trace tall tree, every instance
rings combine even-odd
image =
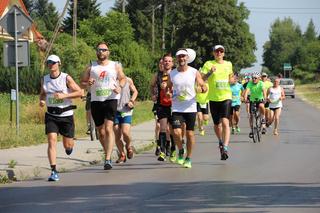
[[[53,31],[57,22],[58,22],[59,16],[57,11],[56,8],[52,2],[48,2],[48,0],[37,0],[33,3],[34,5],[33,15],[34,15],[36,19],[39,19],[43,21],[47,30],[49,31]]]
[[[291,18],[286,18],[283,20],[278,19],[272,24],[269,36],[269,40],[264,45],[264,51],[263,55],[264,63],[263,65],[269,68],[271,72],[275,74],[281,72],[283,68],[283,63],[291,63],[294,67],[294,60],[296,52],[302,41],[302,35],[301,30],[299,26],[295,24]]]
[[[303,36],[306,41],[313,41],[317,39],[317,34],[315,30],[315,26],[312,19],[311,19],[308,24],[307,28],[304,34],[303,35]]]
[[[100,3],[97,3],[97,0],[78,0],[77,9],[77,18],[78,22],[87,19],[93,18],[99,16],[100,16],[100,12],[99,7],[100,7]],[[63,26],[64,24],[64,30],[69,33],[71,33],[73,28],[73,11],[74,1],[72,0],[70,2],[70,6],[68,9],[68,14],[64,21]],[[79,25],[80,24],[77,24],[77,28]]]
[[[33,9],[34,5],[34,1],[32,0],[23,0],[23,2],[27,10],[30,15],[31,16]]]

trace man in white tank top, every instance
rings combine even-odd
[[[57,135],[60,134],[63,136],[63,144],[67,155],[71,155],[74,144],[74,128],[73,109],[76,107],[71,105],[72,103],[71,99],[81,97],[82,93],[81,89],[75,82],[70,75],[67,74],[60,71],[59,66],[61,62],[59,57],[55,55],[50,55],[46,62],[51,74],[45,75],[41,82],[40,103],[41,108],[47,105],[47,111],[45,115],[45,129],[48,140],[48,157],[51,168],[51,174],[48,179],[48,181],[58,181],[59,177],[56,168],[56,153]]]
[[[101,42],[96,47],[97,61],[93,62],[87,66],[81,80],[81,87],[90,87],[91,97],[91,114],[99,133],[99,139],[105,153],[105,160],[104,169],[108,170],[112,169],[111,155],[115,141],[115,137],[113,127],[117,109],[117,102],[120,97],[121,88],[125,85],[126,80],[122,68],[121,64],[110,60],[109,59],[110,52],[108,46],[105,42]]]
[[[161,86],[164,88],[168,86],[169,90],[166,91],[172,91],[172,126],[174,135],[174,140],[176,143],[179,151],[177,160],[175,161],[179,164],[182,165],[186,168],[191,168],[191,162],[192,150],[195,142],[194,129],[195,122],[197,110],[196,99],[196,94],[195,87],[197,84],[197,91],[203,93],[207,91],[207,87],[202,79],[201,74],[195,68],[188,66],[189,52],[185,49],[180,49],[176,54],[178,65],[178,67],[170,72],[168,82],[169,83],[163,82]],[[182,143],[182,124],[185,123],[186,125],[187,151],[185,159],[184,158],[184,151]],[[169,92],[168,95],[171,95]]]

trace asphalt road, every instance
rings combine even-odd
[[[76,172],[60,174],[60,182],[52,183],[44,180],[20,182],[6,185],[0,187],[0,212],[166,212],[254,212],[258,213],[271,212],[320,212],[320,135],[319,131],[320,121],[319,111],[297,99],[288,98],[285,102],[279,136],[273,136],[271,128],[263,138],[263,142],[254,144],[248,137],[247,118],[243,108],[241,124],[241,134],[231,136],[230,157],[227,161],[220,161],[216,138],[213,134],[212,127],[207,127],[207,133],[205,137],[198,136],[193,158],[193,169],[186,169],[168,162],[157,162],[152,150],[136,156],[133,160],[121,165],[116,165],[112,171],[104,171],[101,166],[87,168]]]

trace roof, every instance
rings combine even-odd
[[[9,7],[10,7],[15,4],[19,6],[28,16],[30,16],[22,0],[1,0],[0,3],[0,17],[1,17],[5,14],[3,14],[8,6]],[[31,30],[34,35],[36,41],[37,40],[43,38],[42,34],[38,31],[36,29],[35,25],[33,24],[32,23]]]

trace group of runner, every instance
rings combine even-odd
[[[278,127],[281,108],[281,101],[284,97],[283,89],[279,89],[279,83],[277,78],[275,84],[266,91],[265,84],[258,80],[258,76],[254,75],[243,93],[244,88],[233,74],[232,62],[224,60],[225,48],[221,45],[217,45],[212,48],[213,60],[209,60],[198,70],[188,65],[193,61],[195,56],[187,49],[179,49],[175,54],[177,67],[174,69],[174,60],[171,54],[165,54],[159,62],[159,70],[151,80],[151,98],[155,103],[153,111],[156,117],[156,130],[157,144],[156,153],[158,161],[165,161],[167,156],[171,162],[175,162],[187,168],[192,168],[192,153],[195,142],[194,130],[197,119],[200,135],[205,135],[203,126],[208,123],[209,115],[209,108],[214,124],[214,131],[218,141],[221,156],[221,160],[227,160],[229,156],[228,150],[230,139],[230,125],[232,133],[240,132],[239,124],[239,110],[241,103],[240,92],[244,101],[254,101],[259,100],[258,105],[264,118],[264,100],[270,102],[271,113],[269,113],[267,123],[263,120],[263,125],[269,126],[275,120],[274,135],[278,134]],[[99,140],[104,150],[105,155],[104,170],[112,169],[111,154],[116,143],[119,153],[118,163],[122,163],[133,157],[133,150],[131,144],[130,129],[133,109],[138,92],[132,80],[125,76],[121,64],[117,62],[109,60],[110,51],[107,43],[101,42],[96,47],[97,60],[90,63],[86,68],[82,77],[80,86],[75,83],[71,76],[60,71],[61,60],[57,55],[50,55],[47,59],[47,66],[51,72],[42,79],[40,98],[40,106],[47,106],[45,121],[46,132],[48,139],[48,157],[52,172],[47,180],[52,181],[60,180],[56,167],[56,146],[58,133],[63,136],[63,143],[67,155],[72,154],[74,143],[74,130],[73,111],[76,107],[72,105],[71,99],[81,97],[83,93],[81,88],[87,88],[91,94],[91,114],[99,134]],[[184,137],[186,141],[186,153],[184,147]]]

